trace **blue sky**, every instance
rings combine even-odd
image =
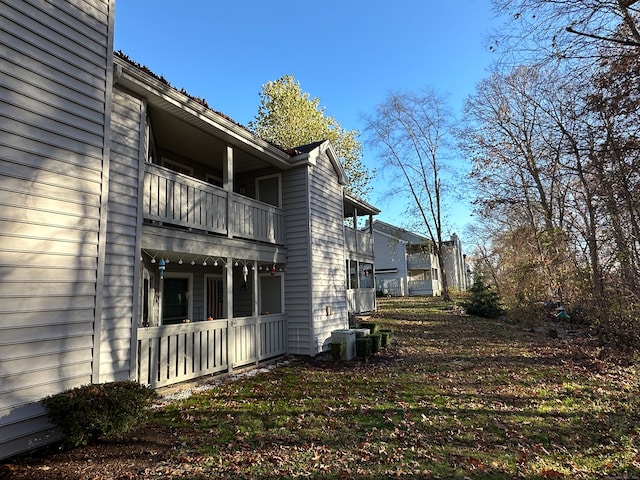
[[[322,2],[305,2],[290,0],[224,2],[212,0],[116,0],[115,48],[164,77],[176,88],[183,88],[192,95],[204,98],[212,108],[245,125],[255,117],[259,106],[261,85],[291,73],[305,92],[318,99],[326,114],[336,118],[344,129],[363,130],[362,115],[370,114],[390,90],[418,90],[427,86],[449,96],[452,109],[457,112],[461,109],[464,98],[473,92],[477,82],[484,78],[493,58],[487,47],[487,38],[494,23],[490,0],[404,0],[385,2],[378,0],[326,0]],[[380,173],[369,201],[382,210],[381,220],[402,226],[403,201],[386,199],[385,176]],[[463,202],[456,202],[456,207],[450,210],[450,231],[460,233],[469,219],[469,207]],[[365,146],[363,161],[368,168],[378,168],[377,160]]]

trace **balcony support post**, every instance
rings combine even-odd
[[[225,310],[225,317],[228,321],[227,336],[228,371],[232,372],[235,361],[235,326],[233,316],[233,257],[226,257],[225,262],[223,281],[225,296],[223,305]]]
[[[228,238],[233,238],[233,230],[232,226],[234,219],[233,214],[233,202],[234,180],[234,152],[232,146],[228,145],[225,150],[223,165],[223,186],[227,193],[227,205],[226,209],[227,217],[227,234]]]

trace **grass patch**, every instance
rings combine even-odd
[[[577,478],[632,477],[640,475],[640,394],[635,366],[622,367],[598,361],[596,349],[584,339],[548,339],[500,321],[453,315],[451,305],[421,296],[413,299],[379,299],[380,309],[374,321],[382,328],[393,328],[393,343],[368,360],[339,363],[318,359],[302,359],[255,376],[223,382],[220,386],[169,405],[154,414],[156,422],[172,425],[184,440],[173,461],[188,459],[200,468],[197,478],[466,478],[482,479],[523,478]]]

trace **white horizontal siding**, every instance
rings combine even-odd
[[[309,257],[310,235],[309,224],[307,166],[297,169],[288,171],[283,173],[283,207],[286,212],[286,233],[288,254],[287,263],[287,271],[284,276],[285,284],[285,308],[287,313],[289,354],[310,355],[312,351],[313,335],[312,331],[310,306],[311,296],[310,271],[311,265]]]
[[[135,301],[138,295],[135,276],[140,254],[137,248],[138,207],[139,203],[138,193],[140,160],[140,131],[142,122],[143,104],[141,100],[115,88],[113,95],[111,122],[111,157],[109,177],[109,193],[104,285],[102,291],[102,310],[100,360],[100,381],[111,381],[129,378],[131,369],[132,337],[133,325],[138,323],[135,317]]]
[[[346,291],[346,268],[343,217],[343,192],[335,170],[328,158],[321,156],[312,170],[310,195],[311,221],[311,259],[313,267],[313,284],[312,309],[314,330],[320,348],[328,348],[327,342],[331,335],[332,330],[348,327],[348,321]],[[333,313],[327,316],[327,307],[331,307]]]
[[[106,0],[0,0],[0,360],[0,458],[54,440],[38,399],[91,381],[100,231],[103,165],[105,149],[105,111],[112,40],[109,36],[113,2]]]

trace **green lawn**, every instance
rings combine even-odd
[[[181,438],[180,447],[167,462],[179,462],[193,478],[333,478],[337,479],[422,478],[498,479],[509,478],[637,478],[640,474],[640,403],[636,369],[602,362],[597,357],[598,352],[583,336],[575,339],[551,339],[505,322],[453,315],[450,308],[431,299],[382,299],[377,322],[394,330],[392,345],[368,360],[336,364],[329,358],[293,359],[290,363],[255,375],[224,381],[221,385],[155,411],[152,421],[171,426]]]

